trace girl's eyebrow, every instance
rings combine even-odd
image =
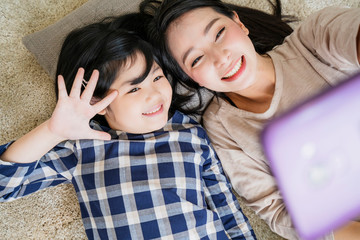
[[[206,26],[203,33],[204,36],[207,35],[211,28],[220,18],[216,18],[212,20],[206,25]],[[186,60],[186,59],[191,52],[195,48],[191,47],[185,52],[185,54],[183,56],[182,61],[184,65]]]
[[[123,87],[127,85],[135,85],[139,83],[139,82],[142,78],[142,76],[138,76],[140,77],[137,77],[130,79],[127,80],[122,82],[120,86],[121,87]]]
[[[138,84],[141,80],[143,80],[142,76],[140,76],[138,77],[133,79],[129,79],[129,80],[123,82],[120,87],[127,85],[134,85]],[[160,67],[160,66],[154,64],[151,71],[149,73],[155,74],[154,73],[161,68]]]
[[[156,67],[154,67],[152,71],[150,72],[154,73],[161,68],[160,67],[160,66],[156,64]],[[155,64],[153,65],[155,66]]]

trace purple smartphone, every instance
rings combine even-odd
[[[294,108],[277,118],[269,122],[265,127],[261,136],[265,154],[269,162],[272,172],[276,179],[286,207],[300,236],[305,239],[316,239],[347,223],[351,219],[360,218],[360,72],[346,81],[319,94]]]

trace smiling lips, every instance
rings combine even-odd
[[[243,55],[235,64],[230,71],[228,71],[224,77],[221,80],[230,82],[236,80],[236,79],[241,73],[245,67],[245,60]]]
[[[161,104],[159,105],[152,110],[148,112],[143,113],[143,115],[147,116],[151,116],[159,114],[163,111],[163,104]]]

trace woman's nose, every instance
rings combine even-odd
[[[219,48],[215,48],[213,49],[214,63],[216,67],[221,67],[224,63],[228,62],[230,56],[230,52],[228,50]]]

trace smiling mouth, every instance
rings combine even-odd
[[[162,112],[163,108],[163,104],[161,104],[152,110],[148,112],[142,113],[142,114],[146,116],[150,116],[155,115]]]
[[[229,71],[223,78],[222,76],[222,80],[229,81],[235,80],[234,79],[234,77],[238,76],[243,68],[242,69],[244,57],[243,55],[237,62],[231,70],[232,71]]]

